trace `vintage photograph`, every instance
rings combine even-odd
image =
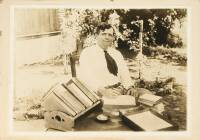
[[[90,131],[94,132],[99,131],[117,131],[126,132],[137,131],[154,132],[167,131],[184,132],[188,130],[187,123],[188,89],[187,85],[188,47],[188,8],[157,8],[143,9],[108,8],[104,9],[70,8],[58,7],[52,8],[46,7],[15,7],[13,15],[13,69],[13,94],[12,99],[13,103],[12,110],[12,132],[71,132]]]

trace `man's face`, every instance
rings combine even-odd
[[[98,45],[103,49],[106,50],[107,48],[112,46],[114,39],[114,33],[113,28],[109,28],[111,29],[106,29],[103,31],[101,30],[97,38]]]

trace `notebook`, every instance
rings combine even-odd
[[[152,106],[157,103],[163,98],[161,97],[156,95],[150,94],[144,94],[140,96],[138,100],[138,102],[142,103],[149,106]]]

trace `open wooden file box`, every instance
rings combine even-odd
[[[146,109],[138,112],[126,112],[120,111],[120,116],[125,124],[131,128],[136,131],[173,131],[178,130],[178,126],[172,122],[167,120],[163,118],[163,116],[154,111],[150,109]]]
[[[92,91],[88,88],[76,78],[73,78],[66,83],[61,83],[57,84],[50,89],[44,96],[42,99],[42,104],[44,107],[46,111],[44,115],[45,123],[46,128],[51,128],[61,130],[63,131],[70,130],[75,127],[76,123],[80,120],[81,120],[87,115],[96,109],[100,109],[102,106],[102,102],[100,98]]]

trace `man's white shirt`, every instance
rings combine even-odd
[[[105,57],[105,55],[103,49],[98,46],[91,46],[93,47],[88,47],[83,50],[80,56],[79,62],[80,60],[80,66],[79,77],[81,81],[82,81],[89,86],[92,90],[96,91],[99,89],[116,84],[120,82],[125,88],[127,88],[133,85],[133,82],[131,78],[129,73],[128,68],[121,53],[117,50],[114,48],[108,48],[107,51],[110,55],[116,62],[118,67],[118,72],[117,76],[116,76],[109,72],[108,68],[107,67],[107,63]]]

